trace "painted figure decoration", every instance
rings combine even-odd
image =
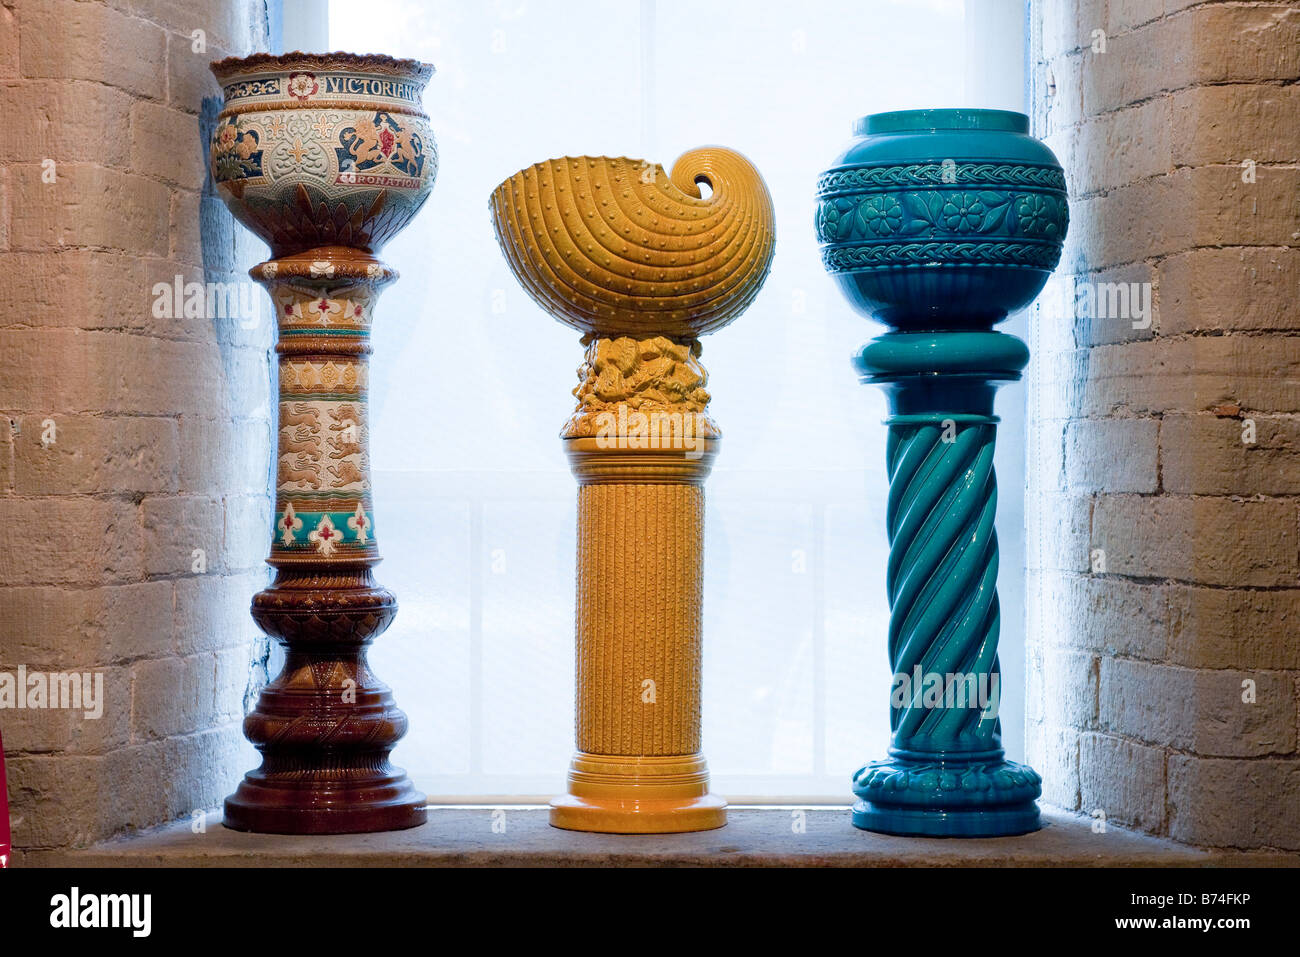
[[[700,734],[703,484],[720,445],[720,432],[705,409],[709,400],[699,338],[734,320],[754,300],[768,274],[774,250],[773,207],[763,180],[747,159],[730,150],[710,146],[683,154],[668,175],[661,166],[627,158],[571,157],[538,163],[509,177],[492,193],[490,207],[501,250],[519,283],[544,310],[581,332],[587,358],[579,372],[578,405],[561,434],[578,486],[576,752],[569,771],[568,793],[551,801],[551,824],[586,831],[641,833],[704,830],[725,825],[725,801],[710,793]]]
[[[211,141],[211,169],[219,193],[238,220],[277,249],[299,249],[335,245],[377,251],[409,222],[426,200],[437,172],[438,153],[420,101],[432,67],[380,56],[286,54],[282,56],[257,55],[228,59],[214,65],[226,101]]]
[[[275,582],[253,598],[253,616],[263,631],[285,645],[285,665],[244,721],[245,734],[262,752],[262,767],[249,773],[225,807],[226,826],[243,830],[300,833],[358,832],[412,827],[425,821],[424,797],[387,758],[408,722],[366,662],[366,648],[397,614],[394,596],[375,582],[371,570],[379,560],[370,478],[368,404],[370,332],[376,298],[397,274],[377,258],[378,251],[416,215],[432,189],[439,157],[420,100],[432,66],[383,56],[293,54],[259,55],[212,64],[226,99],[211,140],[211,171],[218,193],[237,219],[270,245],[272,258],[249,271],[270,293],[278,323],[278,438],[274,526],[268,538]]]
[[[892,742],[888,758],[859,768],[853,779],[855,826],[886,833],[989,837],[1037,830],[1041,779],[1030,767],[1005,760],[997,711],[1001,682],[997,651],[1001,618],[996,589],[997,570],[994,392],[1001,383],[1018,379],[1030,356],[1023,342],[992,327],[1036,298],[1059,259],[1069,219],[1064,174],[1050,149],[1028,135],[1028,119],[1020,113],[986,110],[919,110],[869,115],[857,123],[855,141],[818,180],[815,228],[825,267],[855,309],[889,327],[854,358],[861,380],[883,386],[889,402],[887,525],[890,545],[886,582],[891,611],[886,645],[894,677],[889,693]]]

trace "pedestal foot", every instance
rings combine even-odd
[[[248,773],[236,792],[225,800],[223,825],[230,829],[262,833],[315,834],[365,833],[412,828],[425,824],[427,816],[425,795],[414,789],[404,772],[390,766],[387,774],[380,771],[368,779],[352,780],[343,785],[312,780],[294,780],[266,774],[260,769]]]
[[[884,807],[860,800],[853,805],[851,820],[854,826],[860,829],[886,834],[902,836],[965,837],[995,837],[1021,835],[1041,829],[1038,806],[1033,802],[1014,807],[981,810],[941,809],[926,811],[894,807]]]
[[[726,825],[726,800],[709,793],[707,764],[701,755],[660,757],[599,755],[579,753],[573,758],[568,777],[569,793],[551,801],[550,824],[558,828],[591,832],[637,834],[676,833],[716,829]]]
[[[888,834],[952,837],[995,837],[1029,833],[1042,827],[1036,800],[1041,792],[1041,777],[1029,766],[1003,760],[1000,752],[958,760],[903,756],[895,752],[891,759],[867,765],[855,774],[853,790],[858,799],[853,806],[852,823],[859,828]]]

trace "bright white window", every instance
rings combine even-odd
[[[685,150],[712,142],[741,150],[761,169],[776,203],[776,259],[763,293],[744,316],[703,343],[714,414],[726,437],[707,490],[704,745],[717,792],[733,798],[849,800],[849,776],[862,762],[884,756],[888,742],[885,567],[884,402],[879,390],[858,384],[848,362],[856,347],[881,330],[851,312],[822,270],[813,233],[813,183],[848,140],[854,119],[873,111],[966,103],[966,18],[963,0],[805,0],[797,4],[743,0],[433,0],[330,0],[330,48],[421,58],[438,67],[424,100],[442,154],[437,184],[425,210],[382,254],[402,275],[380,302],[374,336],[372,437],[381,581],[396,591],[402,610],[370,656],[412,723],[395,757],[433,798],[544,795],[560,792],[573,746],[574,487],[557,433],[570,413],[581,351],[577,335],[536,308],[508,273],[490,229],[487,200],[496,183],[534,161],[568,154],[630,155],[670,165]],[[1010,751],[1019,751],[1019,700],[1009,690],[1003,711]],[[1018,610],[1007,609],[1004,641],[1019,645]],[[1019,539],[1019,524],[1000,535]]]

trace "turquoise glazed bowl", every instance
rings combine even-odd
[[[818,180],[816,230],[825,266],[857,310],[901,331],[920,329],[985,329],[1035,299],[1058,262],[1069,220],[1064,174],[1052,151],[1028,134],[1028,118],[1023,114],[998,110],[936,109],[878,113],[861,118],[855,126],[855,141]]]

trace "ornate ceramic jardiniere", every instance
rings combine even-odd
[[[224,106],[212,137],[211,168],[219,193],[238,220],[270,244],[274,256],[325,246],[341,246],[375,253],[419,212],[432,187],[438,164],[436,145],[421,105],[422,92],[434,68],[416,61],[338,53],[323,55],[293,53],[280,56],[261,54],[216,62],[212,68],[223,88]]]
[[[888,759],[869,764],[855,772],[853,824],[866,829],[899,834],[982,836],[1022,833],[1039,828],[1040,776],[1029,767],[1006,760],[1000,742],[997,572],[994,392],[1001,383],[1018,379],[1030,356],[1020,339],[993,331],[994,324],[1033,301],[1059,259],[1069,217],[1063,171],[1048,148],[1028,135],[1028,119],[1019,113],[982,110],[921,110],[871,115],[856,124],[857,139],[819,180],[816,228],[825,266],[855,308],[891,327],[863,348],[854,361],[863,381],[883,386],[889,401],[887,462],[890,479],[887,518],[890,546],[887,581],[891,610],[887,647],[894,675],[890,705],[892,740]]]
[[[218,193],[237,219],[270,245],[272,258],[249,271],[271,294],[278,322],[279,419],[275,517],[269,540],[275,583],[254,597],[252,611],[257,624],[285,647],[285,668],[263,691],[243,729],[262,754],[262,767],[249,773],[225,806],[225,825],[242,830],[294,833],[358,832],[412,827],[425,821],[424,798],[389,760],[390,751],[406,730],[406,717],[366,664],[366,646],[393,621],[395,597],[374,582],[371,569],[378,561],[369,469],[367,405],[371,325],[377,293],[397,275],[375,257],[384,244],[407,224],[430,194],[438,155],[420,100],[432,66],[383,56],[292,54],[223,60],[212,65],[226,98],[211,142],[211,171]]]
[[[579,371],[578,407],[561,434],[578,485],[576,753],[570,768],[568,793],[551,802],[551,824],[574,830],[634,833],[704,830],[725,825],[725,801],[709,793],[707,766],[700,750],[701,628],[703,485],[719,447],[719,432],[709,416],[699,337],[732,321],[749,305],[766,279],[774,249],[773,208],[763,180],[747,159],[727,149],[703,148],[680,156],[670,177],[661,166],[624,158],[578,157],[541,162],[508,178],[491,195],[491,208],[500,245],[517,280],[545,310],[582,333],[587,358]],[[699,183],[708,182],[713,194],[702,199]]]

